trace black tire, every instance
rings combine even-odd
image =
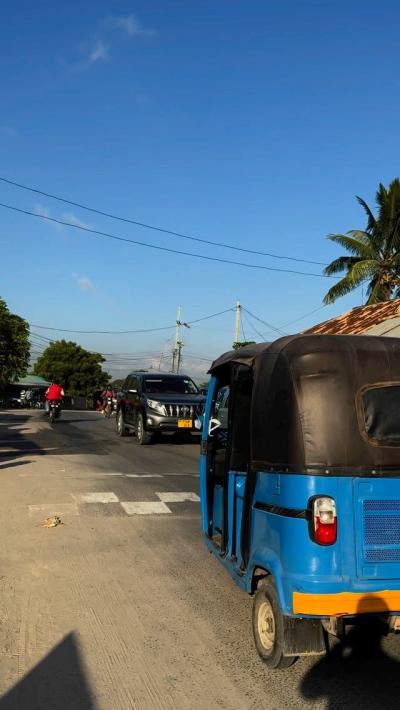
[[[129,431],[125,425],[122,409],[120,409],[117,414],[116,421],[116,427],[118,436],[122,437],[128,435]]]
[[[152,441],[153,438],[151,433],[147,432],[145,428],[143,415],[140,412],[137,417],[135,433],[136,435],[136,441],[138,445],[149,445]]]
[[[256,648],[259,655],[268,668],[275,669],[284,669],[289,667],[297,660],[297,656],[284,656],[284,633],[283,616],[280,608],[278,596],[272,577],[264,577],[259,583],[254,599],[252,619],[253,631]]]
[[[110,419],[112,410],[111,404],[107,404],[106,408],[105,409],[105,417]]]
[[[55,420],[56,416],[55,408],[54,407],[50,407],[49,416],[49,420],[51,424],[53,424]]]

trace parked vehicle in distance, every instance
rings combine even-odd
[[[288,668],[298,657],[325,654],[327,633],[343,638],[346,626],[364,622],[365,627],[379,615],[386,631],[400,630],[400,338],[340,335],[301,335],[282,338],[273,343],[255,344],[224,354],[212,364],[208,395],[202,419],[203,427],[200,463],[200,483],[202,527],[207,545],[241,588],[254,595],[253,628],[256,650],[269,668]]]
[[[124,436],[130,432],[134,433],[138,444],[143,445],[150,444],[156,433],[200,433],[195,429],[194,422],[203,410],[205,399],[194,382],[188,376],[175,374],[153,373],[132,373],[126,379],[118,400],[116,422],[118,436]]]

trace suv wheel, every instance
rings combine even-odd
[[[116,423],[117,433],[119,437],[127,436],[128,432],[129,434],[128,430],[125,425],[122,409],[120,409],[117,415],[116,419]]]
[[[136,440],[139,445],[147,445],[151,443],[152,439],[152,435],[145,429],[143,416],[140,412],[137,417],[136,428]]]

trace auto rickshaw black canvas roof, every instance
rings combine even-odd
[[[372,336],[323,335],[295,335],[281,338],[273,343],[252,345],[224,354],[213,363],[210,373],[227,381],[229,371],[232,391],[232,407],[235,406],[235,373],[248,368],[252,383],[252,394],[249,398],[248,422],[250,427],[250,459],[252,467],[262,470],[294,470],[308,472],[317,470],[347,474],[358,471],[360,475],[378,475],[380,471],[397,468],[400,473],[400,339]],[[241,442],[233,441],[233,450],[239,452]]]

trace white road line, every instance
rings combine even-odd
[[[161,478],[164,476],[161,474],[125,474],[126,477],[131,478]]]
[[[61,517],[69,514],[74,515],[78,515],[78,509],[76,503],[56,503],[52,504],[28,505],[29,513],[29,517],[34,517],[39,513],[43,516],[50,517],[48,516],[58,515]]]
[[[72,494],[73,498],[79,503],[100,503],[104,504],[111,503],[118,503],[119,499],[114,493],[110,492],[91,492],[93,493],[81,494],[77,494],[79,495]]]
[[[151,473],[133,473],[131,474],[115,472],[105,472],[100,475],[114,477],[142,478],[161,478],[171,476],[199,477],[199,474],[191,472],[185,473],[179,472]]]
[[[165,514],[169,514],[172,512],[165,503],[161,502],[120,502],[125,511],[129,515],[144,515]]]
[[[188,501],[193,502],[199,502],[200,500],[198,495],[192,492],[156,492],[157,498],[158,496],[163,503],[176,503]]]
[[[197,473],[165,473],[164,476],[186,476],[197,477],[200,475]]]

